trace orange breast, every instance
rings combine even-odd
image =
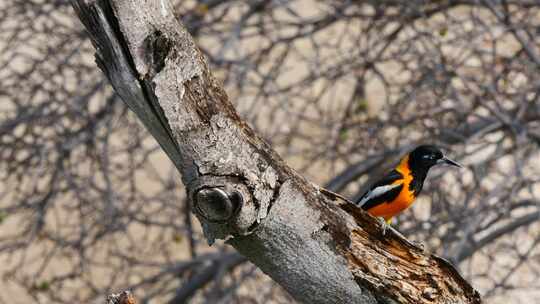
[[[383,217],[385,220],[389,220],[394,216],[411,206],[415,199],[413,192],[409,190],[409,185],[413,178],[407,164],[408,162],[408,156],[401,161],[396,170],[401,173],[404,177],[403,179],[395,181],[393,184],[403,184],[402,190],[396,198],[392,201],[386,202],[379,205],[368,210],[371,215],[379,217]]]

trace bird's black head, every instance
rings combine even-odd
[[[408,166],[410,168],[413,179],[409,186],[411,190],[414,190],[415,195],[418,195],[422,189],[424,181],[430,168],[439,164],[447,164],[459,167],[462,167],[457,163],[443,156],[443,154],[440,149],[432,145],[423,145],[419,146],[409,153]]]
[[[442,164],[448,164],[454,166],[461,167],[458,163],[449,159],[444,156],[442,152],[438,147],[431,145],[421,145],[414,149],[409,155],[409,164],[412,169],[419,169],[427,171],[430,168],[435,165]]]

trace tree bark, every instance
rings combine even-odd
[[[448,262],[419,248],[393,231],[382,237],[380,223],[342,198],[311,183],[289,167],[237,114],[222,87],[211,74],[206,61],[189,34],[176,18],[168,0],[76,0],[73,5],[96,49],[96,61],[122,99],[138,116],[159,143],[181,173],[190,201],[210,244],[217,238],[224,239],[288,291],[297,300],[307,303],[481,303],[479,295]]]

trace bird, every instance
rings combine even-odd
[[[366,211],[373,216],[380,218],[383,226],[383,236],[387,227],[391,225],[391,219],[411,206],[419,195],[422,190],[424,182],[427,176],[429,169],[438,165],[445,164],[461,168],[460,164],[444,156],[443,152],[437,146],[431,145],[420,145],[403,157],[395,168],[389,172],[376,182],[356,201],[356,205]]]

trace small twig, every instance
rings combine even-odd
[[[118,294],[112,294],[107,297],[107,299],[106,303],[109,304],[137,304],[137,303],[131,292],[127,291],[125,291]]]

